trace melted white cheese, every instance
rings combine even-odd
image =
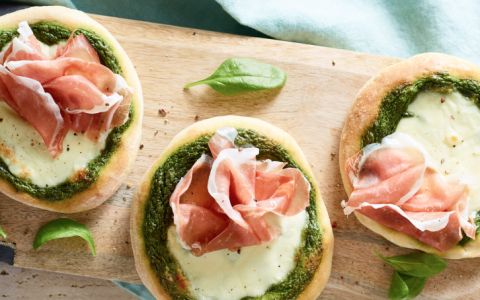
[[[38,132],[28,123],[22,119],[4,102],[0,100],[0,155],[7,165],[10,171],[19,178],[29,179],[33,183],[43,187],[56,185],[63,182],[73,176],[79,171],[83,170],[87,166],[88,162],[100,154],[105,145],[105,139],[109,132],[102,135],[98,142],[93,141],[81,134],[75,134],[70,130],[66,136],[63,143],[63,152],[55,158],[52,157]]]
[[[471,101],[457,91],[447,95],[433,92],[421,92],[409,106],[407,111],[415,116],[401,119],[396,131],[406,133],[423,146],[431,158],[431,163],[435,169],[447,176],[454,176],[469,186],[469,212],[480,210],[480,109]]]
[[[168,246],[170,251],[179,263],[190,283],[190,290],[195,297],[200,300],[229,299],[233,300],[248,296],[262,296],[272,284],[283,281],[295,265],[295,253],[302,240],[302,232],[308,218],[308,214],[304,211],[299,214],[291,217],[283,217],[273,216],[271,220],[279,226],[281,233],[278,238],[268,243],[242,248],[240,254],[227,250],[221,250],[208,253],[198,257],[192,255],[190,251],[184,249],[178,240],[174,225],[170,227],[168,233]]]

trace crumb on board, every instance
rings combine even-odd
[[[332,153],[334,152],[330,153],[330,158],[332,162],[335,158],[336,156],[336,153]]]
[[[168,116],[167,115],[167,111],[164,109],[162,108],[158,110],[158,112],[159,116],[164,117]]]

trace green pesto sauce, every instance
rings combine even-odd
[[[457,78],[446,73],[436,73],[431,75],[418,79],[412,83],[405,84],[388,93],[383,100],[380,106],[379,113],[376,119],[366,130],[361,139],[362,144],[362,148],[371,143],[380,143],[384,137],[393,133],[396,129],[398,124],[402,118],[414,116],[407,111],[409,104],[411,104],[419,93],[427,90],[439,92],[448,94],[454,91],[458,91],[464,96],[475,104],[480,110],[480,82],[474,80]],[[477,212],[475,219],[477,226],[477,235],[480,235],[480,212]],[[458,244],[463,245],[471,239],[466,236]]]
[[[105,147],[98,156],[89,162],[85,170],[85,176],[81,179],[77,181],[66,181],[55,186],[41,187],[32,183],[28,180],[19,178],[12,173],[10,171],[4,160],[0,158],[0,178],[10,182],[18,191],[25,192],[37,198],[47,201],[59,201],[70,198],[75,194],[89,188],[98,178],[102,169],[108,162],[120,144],[122,134],[131,125],[135,110],[133,103],[130,108],[129,116],[127,122],[120,126],[113,129],[107,137]],[[34,24],[29,24],[37,39],[49,45],[52,45],[68,39],[72,31],[59,24],[48,22],[41,22]],[[76,29],[74,34],[83,33],[97,52],[101,60],[101,62],[115,73],[122,74],[121,68],[117,59],[114,55],[113,50],[104,42],[102,38],[93,32],[83,29]],[[0,50],[18,34],[15,27],[14,29],[0,31]]]
[[[460,79],[444,73],[437,73],[418,79],[412,83],[406,84],[396,88],[387,94],[380,105],[379,113],[376,119],[366,130],[362,137],[362,148],[367,145],[373,143],[380,143],[383,137],[391,134],[395,131],[398,124],[402,118],[412,116],[407,110],[410,103],[412,103],[416,97],[420,92],[428,90],[446,93],[450,93],[455,89],[472,101],[480,108],[480,83],[470,79]]]
[[[169,204],[169,199],[177,184],[204,152],[211,155],[207,144],[212,135],[205,135],[179,148],[172,154],[166,160],[156,171],[152,179],[151,190],[145,208],[145,216],[143,226],[143,232],[147,254],[161,284],[173,299],[195,299],[183,284],[186,280],[179,264],[169,250],[167,244],[167,230],[173,223],[173,213]],[[302,243],[297,251],[295,267],[282,282],[272,285],[262,297],[244,297],[243,300],[260,299],[264,300],[273,299],[293,299],[297,297],[311,280],[322,259],[322,231],[317,222],[316,205],[316,190],[312,189],[310,193],[310,205],[307,209],[309,220],[303,232]],[[238,135],[235,143],[239,146],[252,145],[260,149],[259,159],[271,159],[286,162],[288,167],[300,168],[287,151],[282,146],[251,130],[238,129]],[[313,179],[306,176],[313,187]]]

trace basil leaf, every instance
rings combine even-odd
[[[6,239],[7,238],[7,234],[5,232],[0,225],[0,238]]]
[[[399,274],[407,285],[409,290],[409,299],[411,299],[419,295],[423,289],[425,285],[427,278],[425,277],[416,277],[407,275]]]
[[[389,298],[393,300],[405,300],[412,299],[419,295],[423,289],[427,278],[423,277],[415,277],[398,273],[399,272],[395,271],[394,272],[391,285],[389,291]]]
[[[389,299],[396,300],[401,300],[408,299],[409,291],[409,289],[406,283],[403,279],[398,272],[394,271],[389,291]]]
[[[385,262],[391,266],[400,273],[416,277],[429,277],[437,274],[441,272],[445,269],[446,265],[445,260],[435,255],[421,252],[415,252],[405,255],[396,256],[390,257],[386,257],[379,255]]]
[[[73,220],[65,218],[62,218],[51,221],[40,228],[40,229],[37,233],[33,244],[33,248],[37,249],[48,241],[61,238],[65,238],[77,236],[83,238],[88,244],[92,254],[94,257],[96,254],[96,252],[93,238],[90,232],[86,226]]]
[[[246,58],[230,58],[223,62],[212,75],[202,80],[191,83],[185,85],[185,89],[202,84],[206,84],[222,94],[227,95],[232,95],[244,92],[278,88],[284,86],[286,79],[286,74],[280,69],[271,65]]]

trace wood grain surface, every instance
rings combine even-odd
[[[338,141],[344,119],[356,93],[368,78],[384,67],[398,61],[393,58],[375,56],[335,49],[256,38],[236,36],[107,17],[94,16],[115,35],[134,63],[141,79],[145,98],[145,115],[143,127],[142,147],[129,178],[112,199],[98,208],[85,213],[76,214],[69,216],[86,224],[93,232],[97,247],[97,257],[92,257],[81,239],[56,240],[35,251],[31,247],[35,232],[44,223],[62,215],[28,207],[0,196],[0,222],[9,234],[9,239],[17,244],[16,266],[107,279],[118,279],[134,282],[139,280],[135,271],[128,233],[130,200],[142,176],[172,137],[183,128],[197,120],[219,115],[232,114],[258,117],[282,128],[291,134],[302,148],[312,166],[318,181],[331,218],[335,237],[335,248],[331,278],[321,298],[326,299],[380,299],[386,297],[392,271],[376,257],[375,252],[390,255],[406,252],[363,228],[354,217],[346,218],[341,211],[340,201],[346,198],[341,184],[337,160]],[[231,97],[221,96],[206,87],[196,87],[184,92],[182,87],[185,83],[206,77],[225,59],[230,57],[253,57],[280,67],[288,74],[287,84],[280,92],[263,92]],[[467,261],[451,261],[447,270],[429,281],[422,295],[424,299],[474,298],[480,291],[480,259],[472,259]],[[163,109],[168,113],[164,118],[158,111]]]
[[[29,269],[20,268],[8,266],[0,263],[0,299],[5,300],[40,300],[44,299],[57,300],[73,299],[78,300],[106,299],[125,300],[134,300],[137,298],[128,292],[117,287],[109,281],[92,278],[76,276]]]

